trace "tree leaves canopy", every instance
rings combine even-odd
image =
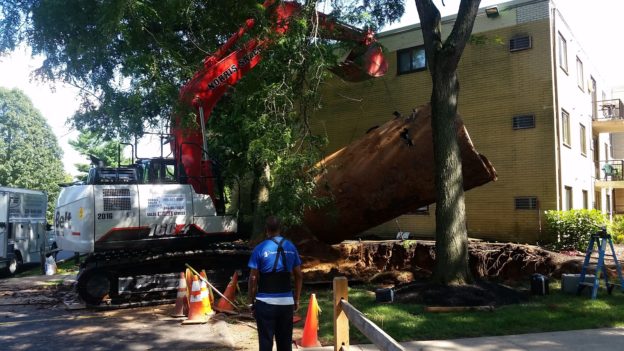
[[[47,216],[48,220],[51,221],[55,202],[59,192],[58,184],[64,182],[66,178],[61,160],[63,153],[50,127],[40,113],[35,109],[30,100],[24,93],[16,89],[10,90],[0,87],[0,185],[44,191],[48,193],[49,201]]]
[[[105,138],[139,136],[147,129],[163,125],[175,111],[179,89],[192,76],[206,56],[213,52],[249,18],[256,18],[257,24],[238,45],[251,38],[273,35],[271,20],[262,6],[262,1],[252,0],[229,1],[213,0],[105,0],[101,1],[79,0],[55,1],[19,0],[2,0],[0,4],[1,21],[0,51],[5,52],[22,43],[30,44],[34,54],[44,54],[46,59],[36,73],[42,79],[61,80],[81,88],[81,106],[72,119],[73,126],[82,131],[89,130]],[[291,22],[288,34],[272,40],[272,45],[263,52],[263,61],[224,97],[213,113],[208,128],[209,146],[214,157],[219,160],[224,177],[233,189],[251,175],[255,182],[265,168],[269,167],[271,176],[251,187],[267,186],[271,191],[267,211],[278,212],[296,222],[305,205],[313,204],[310,194],[313,187],[311,168],[321,155],[322,139],[311,135],[307,127],[307,119],[320,104],[316,92],[326,75],[323,69],[336,62],[332,50],[334,42],[310,37],[316,25],[312,19],[319,1],[302,1],[305,15]],[[335,18],[355,24],[376,27],[400,18],[403,12],[403,2],[395,0],[333,0],[325,2]]]

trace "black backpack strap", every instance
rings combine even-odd
[[[285,252],[282,246],[283,244],[286,240],[285,238],[281,238],[283,239],[278,243],[273,237],[269,239],[274,242],[278,246],[277,250],[277,254],[274,262],[272,272],[276,272],[278,261],[280,256],[281,256],[283,265],[284,267],[284,271],[288,272],[288,270]]]

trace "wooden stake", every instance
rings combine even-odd
[[[348,301],[348,282],[346,277],[335,277],[333,281],[334,307],[334,351],[345,350],[349,350],[349,321],[346,315],[342,309],[341,300]]]

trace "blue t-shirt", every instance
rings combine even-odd
[[[256,269],[261,273],[267,273],[272,272],[275,261],[276,260],[278,245],[270,239],[266,239],[255,247],[251,255],[248,265],[249,268]],[[301,260],[294,244],[280,236],[273,238],[279,243],[284,240],[282,246],[286,259],[286,268],[281,256],[278,259],[276,270],[277,272],[284,271],[292,272],[293,268],[301,265]],[[283,305],[294,304],[292,291],[283,293],[267,293],[257,292],[256,299],[270,304]]]

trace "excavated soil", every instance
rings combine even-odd
[[[507,243],[489,243],[477,241],[470,241],[469,248],[470,269],[477,282],[471,285],[455,286],[437,286],[426,283],[433,269],[435,258],[435,242],[418,240],[400,241],[351,241],[331,246],[309,239],[298,242],[299,250],[303,258],[304,281],[328,282],[337,276],[345,276],[351,280],[376,284],[382,286],[394,286],[398,300],[422,303],[429,305],[453,306],[497,305],[518,303],[526,299],[526,289],[531,275],[537,273],[556,278],[565,273],[579,273],[582,265],[582,253],[568,255],[548,251],[536,246]],[[524,290],[510,287],[522,286]]]
[[[310,241],[299,244],[299,250],[304,260],[303,270],[307,279],[320,281],[329,280],[338,275],[344,275],[351,279],[375,283],[406,283],[418,278],[428,278],[432,272],[435,258],[435,246],[433,241],[410,240],[408,241],[354,241],[328,246],[316,241]],[[505,243],[490,243],[471,241],[469,246],[470,268],[475,278],[494,280],[511,283],[525,280],[532,274],[537,273],[557,277],[564,273],[578,273],[581,265],[580,257],[560,254],[542,249],[536,246]]]

